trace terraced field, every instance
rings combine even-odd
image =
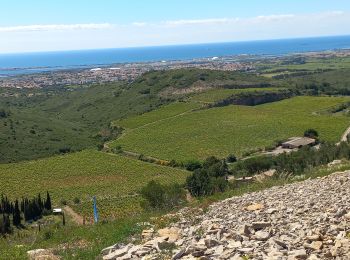
[[[177,169],[155,165],[111,154],[104,153],[91,150],[87,150],[79,153],[26,162],[0,165],[0,177],[2,181],[0,189],[1,193],[11,196],[11,198],[19,198],[22,196],[29,196],[48,191],[52,194],[54,204],[59,205],[62,200],[66,200],[68,204],[80,213],[87,216],[91,216],[92,212],[91,200],[92,196],[97,196],[98,206],[100,210],[100,215],[105,218],[110,217],[118,217],[133,213],[139,212],[139,197],[134,195],[150,180],[156,179],[162,183],[173,183],[171,182],[183,183],[188,172]],[[73,204],[74,197],[81,200],[80,204]]]
[[[321,139],[334,142],[338,141],[343,133],[350,123],[349,117],[342,115],[319,115],[315,112],[329,108],[350,100],[344,97],[297,97],[286,100],[252,107],[244,106],[229,106],[185,113],[176,117],[171,117],[130,131],[126,130],[123,136],[111,144],[112,146],[121,145],[124,150],[131,151],[163,159],[185,161],[192,159],[202,159],[212,155],[224,157],[231,153],[241,156],[245,152],[271,145],[275,141],[301,135],[307,128],[313,128],[319,131]]]
[[[176,102],[169,105],[164,106],[156,110],[137,116],[132,117],[122,120],[115,121],[111,124],[118,126],[129,129],[134,129],[157,121],[176,116],[180,115],[184,113],[189,112],[194,109],[198,108],[202,105],[192,102]]]

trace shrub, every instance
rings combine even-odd
[[[304,137],[307,137],[317,139],[319,135],[318,136],[318,132],[314,129],[309,129],[304,132]]]
[[[64,147],[59,149],[59,153],[63,154],[70,153],[72,151],[70,147]]]
[[[122,147],[120,145],[116,146],[112,151],[114,152],[112,153],[119,154],[123,153]]]
[[[186,197],[185,192],[181,186],[177,184],[167,185],[163,185],[156,181],[152,180],[142,189],[141,194],[145,201],[146,202],[142,205],[144,208],[161,209],[171,209],[181,204],[185,201]]]
[[[179,163],[174,160],[172,160],[169,162],[169,166],[172,167],[178,167],[181,165]]]
[[[79,204],[80,203],[80,199],[77,197],[76,196],[73,200],[74,204]]]
[[[164,186],[165,190],[165,197],[166,207],[171,209],[176,207],[185,202],[186,198],[186,193],[182,186],[176,183],[177,184],[168,185]]]
[[[9,112],[5,111],[4,109],[0,109],[0,118],[7,118],[9,116]]]
[[[43,237],[44,240],[48,240],[52,238],[53,234],[54,233],[50,230],[48,230],[44,232]]]
[[[60,203],[63,205],[67,205],[67,200],[63,199],[61,199]]]
[[[229,173],[227,165],[225,161],[222,161],[214,157],[209,157],[203,162],[203,167],[194,171],[192,175],[187,178],[186,183],[188,189],[191,194],[196,197],[210,195],[217,192],[221,192],[225,190],[227,186],[228,182],[227,183],[226,177]]]
[[[97,144],[97,149],[98,151],[102,151],[104,148],[104,144]]]
[[[229,163],[233,163],[237,161],[237,157],[235,155],[231,154],[226,158],[226,162]]]
[[[154,208],[162,208],[165,204],[165,192],[164,188],[161,184],[157,182],[152,180],[141,190],[141,194],[143,197],[147,202],[149,207]]]
[[[238,162],[235,166],[234,168],[234,172],[238,175],[246,175],[250,176],[270,169],[273,165],[273,160],[269,157],[253,157],[255,158],[250,158],[246,160]]]
[[[193,171],[202,167],[202,165],[199,161],[195,160],[190,160],[192,161],[189,161],[184,164],[185,168],[189,171]]]
[[[210,177],[207,172],[207,171],[200,169],[198,169],[193,172],[193,174],[188,177],[186,181],[187,188],[191,194],[192,195],[197,197],[202,196],[209,195],[211,194],[210,189]]]

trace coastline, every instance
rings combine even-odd
[[[0,54],[0,75],[13,76],[24,74],[42,73],[47,72],[70,70],[92,69],[98,67],[114,67],[119,65],[134,64],[146,64],[162,62],[170,63],[173,62],[197,62],[206,61],[215,57],[220,60],[229,58],[234,59],[261,57],[281,57],[281,56],[330,51],[340,51],[350,49],[350,36],[335,36],[331,37],[300,38],[296,39],[272,40],[242,42],[201,44],[170,46],[115,49],[89,50],[39,53],[7,54]]]

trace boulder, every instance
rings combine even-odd
[[[260,241],[265,241],[269,239],[270,237],[270,233],[265,231],[258,231],[254,234],[253,238]]]
[[[129,250],[129,249],[133,246],[129,244],[129,245],[126,246],[120,249],[116,249],[118,250],[113,251],[107,255],[103,256],[103,260],[114,260],[127,254]]]
[[[168,238],[167,240],[172,243],[177,241],[180,237],[181,231],[179,228],[171,227],[173,228],[169,228],[159,229],[158,232],[157,232],[160,237]]]
[[[256,203],[258,204],[252,204],[246,207],[246,210],[251,211],[255,211],[264,209],[264,205],[262,204]]]

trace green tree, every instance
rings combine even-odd
[[[202,165],[199,161],[195,160],[193,160],[186,162],[185,165],[186,170],[191,171],[193,171],[202,167]]]
[[[3,214],[2,219],[0,219],[0,234],[4,235],[9,234],[12,232],[10,219],[8,214]]]
[[[231,154],[226,158],[226,162],[231,163],[237,162],[237,157],[235,155]]]
[[[207,171],[202,169],[198,169],[194,171],[192,175],[188,176],[186,181],[187,187],[192,196],[197,196],[195,197],[201,196],[210,195],[210,176],[209,176]]]
[[[52,210],[52,206],[51,199],[49,192],[47,190],[47,194],[44,206],[46,210],[52,211],[50,210]]]
[[[21,212],[20,212],[18,200],[16,200],[15,203],[13,214],[13,225],[16,226],[20,226],[21,224],[21,220],[22,220],[21,216]]]
[[[225,190],[228,184],[226,177],[229,172],[227,164],[224,160],[220,160],[215,157],[208,157],[204,162],[202,168],[194,171],[193,174],[188,177],[186,181],[186,184],[189,191],[193,196],[205,196],[210,195],[216,192],[221,192]]]
[[[314,129],[309,129],[304,132],[304,137],[307,137],[317,139],[319,135],[317,131]]]
[[[143,206],[147,208],[160,209],[172,209],[186,201],[186,195],[185,191],[179,184],[163,185],[155,181],[151,181],[142,189],[141,194],[146,202]]]
[[[163,207],[165,203],[165,191],[163,186],[159,183],[153,180],[152,180],[141,190],[141,194],[146,200],[150,208],[157,208],[159,209]]]

